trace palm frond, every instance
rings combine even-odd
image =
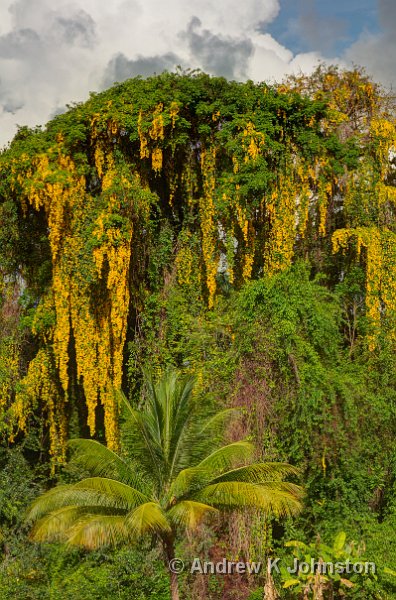
[[[182,498],[187,494],[195,491],[210,483],[213,479],[236,464],[236,462],[241,462],[250,459],[255,449],[251,443],[244,441],[240,441],[222,447],[216,450],[194,467],[183,469],[176,477],[171,487],[170,494],[177,498]]]
[[[133,439],[130,445],[130,451],[140,463],[145,470],[146,474],[153,474],[157,480],[161,481],[163,474],[163,454],[161,445],[158,440],[155,424],[150,416],[145,413],[133,409],[129,402],[124,397],[124,402],[129,420],[128,424],[128,428],[133,434]]]
[[[190,377],[185,377],[178,382],[178,385],[172,397],[172,405],[171,420],[169,426],[168,458],[170,467],[169,472],[169,478],[171,479],[180,462],[181,455],[186,444],[189,431],[191,417],[193,412],[193,405],[191,401],[191,394],[194,383],[194,378]]]
[[[256,463],[230,470],[215,478],[210,483],[216,483],[226,481],[232,481],[256,483],[277,482],[282,481],[285,477],[299,474],[299,470],[291,465],[286,463],[269,462],[265,463]]]
[[[210,513],[214,513],[218,512],[216,508],[204,503],[191,500],[184,500],[176,504],[167,513],[170,520],[177,526],[183,526],[191,530],[195,529],[206,515]]]
[[[262,484],[249,483],[245,482],[226,481],[207,486],[195,495],[194,500],[212,505],[219,508],[241,508],[248,507],[262,509],[265,513],[280,517],[289,516],[299,513],[302,507],[301,501],[302,497],[302,491],[300,487],[290,483],[281,482]]]
[[[31,540],[42,542],[45,541],[66,541],[69,530],[79,521],[88,516],[113,515],[116,509],[99,506],[75,506],[71,505],[55,510],[45,516],[35,523],[30,533]]]
[[[155,382],[151,374],[145,373],[146,403],[145,410],[139,411],[133,409],[127,401],[124,402],[130,420],[134,425],[139,441],[131,449],[139,452],[139,457],[145,465],[148,472],[155,472],[161,486],[172,478],[175,471],[180,470],[179,466],[184,450],[188,447],[187,436],[190,430],[190,423],[193,407],[191,396],[194,381],[192,377],[182,377],[173,371],[168,371],[159,382]]]
[[[111,515],[96,516],[88,516],[79,520],[68,532],[67,537],[67,545],[77,546],[81,546],[87,549],[92,550],[107,546],[114,547],[131,541],[131,535],[126,525],[125,516]]]
[[[143,492],[146,484],[136,471],[131,468],[133,467],[129,464],[117,454],[102,444],[94,440],[88,439],[72,439],[67,443],[73,452],[71,462],[83,467],[93,476],[105,477],[118,480],[122,482],[130,485]]]
[[[191,468],[183,469],[172,483],[169,494],[169,498],[179,499],[185,496],[192,490],[197,490],[201,488],[212,479],[210,472],[204,468],[192,467]]]
[[[252,459],[254,452],[254,446],[252,443],[245,441],[238,441],[233,443],[223,446],[213,452],[199,463],[198,467],[207,469],[207,470],[212,472],[217,471],[220,473],[238,463],[245,462]]]
[[[183,442],[184,435],[188,427],[193,408],[191,400],[191,394],[194,382],[194,378],[190,376],[181,376],[174,371],[170,370],[163,376],[159,382],[155,383],[152,377],[146,373],[145,381],[148,394],[148,409],[146,414],[154,440],[161,447],[164,464],[170,476],[177,462],[178,454]]]
[[[119,505],[120,508],[126,508],[130,509],[148,501],[149,497],[138,490],[122,482],[113,479],[102,477],[92,477],[73,484],[74,489],[80,489],[96,491],[104,495],[112,498],[114,502],[114,506]]]
[[[152,533],[163,534],[172,532],[169,522],[160,505],[155,502],[148,502],[141,505],[129,513],[126,518],[126,525],[133,536],[137,538],[142,536],[147,533]]]
[[[59,485],[43,494],[33,501],[28,510],[26,516],[27,521],[32,522],[58,509],[70,506],[101,506],[110,507],[114,506],[114,500],[102,494],[95,490],[87,489],[75,489],[72,483],[65,485]]]
[[[29,508],[27,516],[27,520],[34,521],[53,511],[64,507],[73,505],[77,506],[102,507],[121,509],[128,511],[142,503],[146,502],[149,498],[133,488],[115,480],[96,477],[98,478],[88,478],[74,484],[60,485],[45,493],[36,499]]]

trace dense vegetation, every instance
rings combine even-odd
[[[117,453],[95,440],[73,439],[69,443],[74,451],[72,462],[88,470],[89,476],[74,483],[59,485],[40,496],[30,508],[28,520],[34,523],[32,538],[37,541],[61,542],[91,550],[112,546],[135,544],[148,535],[161,544],[166,568],[178,561],[175,551],[178,534],[187,535],[194,532],[206,517],[235,510],[256,509],[278,518],[295,515],[301,511],[302,488],[284,479],[288,476],[297,475],[297,470],[288,464],[276,462],[253,462],[255,445],[242,439],[225,445],[223,421],[236,411],[228,409],[202,419],[202,409],[193,398],[193,379],[181,377],[175,372],[168,371],[157,384],[151,376],[146,377],[147,402],[143,410],[136,410],[124,399],[128,419],[124,426],[123,453]],[[179,600],[178,573],[170,570],[171,600]]]
[[[309,78],[294,78],[280,86],[235,83],[193,72],[130,80],[69,109],[41,130],[21,129],[0,157],[0,252],[1,290],[0,373],[1,486],[0,519],[2,552],[0,597],[8,598],[170,598],[161,553],[148,537],[142,544],[90,552],[54,544],[37,545],[29,541],[23,512],[39,493],[56,483],[72,483],[82,475],[66,459],[68,438],[92,437],[117,452],[122,450],[123,413],[119,398],[121,388],[136,409],[145,397],[142,372],[147,366],[159,377],[170,367],[195,378],[194,398],[203,415],[238,406],[243,415],[228,426],[228,442],[246,438],[254,443],[257,461],[285,461],[299,467],[306,494],[303,513],[297,518],[280,522],[258,512],[235,512],[231,518],[205,521],[194,535],[182,539],[175,552],[188,562],[195,556],[252,560],[278,555],[287,564],[304,541],[306,552],[364,558],[377,564],[377,577],[355,577],[349,581],[288,581],[281,572],[265,583],[265,572],[255,576],[183,575],[182,592],[186,598],[251,598],[273,597],[273,583],[282,598],[314,597],[395,598],[396,534],[395,376],[396,372],[396,261],[395,114],[390,100],[359,71],[319,70]]]

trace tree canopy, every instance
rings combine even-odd
[[[374,350],[382,321],[393,332],[395,296],[393,149],[395,141],[395,124],[380,90],[359,71],[320,70],[308,81],[296,78],[281,86],[236,83],[198,73],[162,75],[145,80],[138,78],[121,83],[56,117],[42,131],[21,129],[7,150],[0,156],[2,243],[0,266],[7,280],[21,277],[27,301],[32,307],[30,327],[37,341],[36,352],[11,405],[11,420],[24,430],[31,410],[40,403],[50,426],[51,454],[62,461],[67,437],[69,399],[85,397],[87,425],[92,436],[99,426],[98,403],[103,406],[103,418],[107,445],[116,449],[118,442],[118,405],[112,392],[122,386],[125,345],[132,325],[148,295],[159,286],[159,264],[153,260],[153,248],[161,246],[162,258],[168,252],[180,286],[197,286],[210,310],[220,292],[219,273],[228,286],[237,288],[251,279],[287,269],[296,258],[312,256],[317,270],[323,267],[336,282],[354,261],[363,264],[366,272],[365,304],[369,323],[368,340]],[[165,220],[172,230],[173,248],[161,236]],[[9,403],[7,386],[1,404]]]

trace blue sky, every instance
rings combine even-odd
[[[378,4],[376,0],[280,0],[280,11],[278,17],[264,29],[270,33],[281,43],[292,50],[295,54],[312,51],[320,51],[326,58],[341,54],[364,32],[376,34],[382,30],[378,18]]]

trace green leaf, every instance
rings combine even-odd
[[[148,502],[138,507],[128,514],[125,520],[125,523],[127,527],[136,539],[147,533],[153,533],[166,534],[171,532],[171,528],[169,522],[160,505],[154,502]]]
[[[190,500],[186,500],[179,502],[169,510],[167,514],[170,520],[176,524],[181,525],[191,530],[195,529],[200,523],[205,516],[211,513],[218,513],[217,509],[207,504]]]
[[[346,539],[346,533],[341,531],[337,535],[334,540],[333,547],[334,551],[338,552],[342,550],[344,547]]]
[[[284,588],[286,589],[293,586],[301,584],[299,583],[301,582],[297,579],[288,579],[288,580],[284,582],[283,587]]]

